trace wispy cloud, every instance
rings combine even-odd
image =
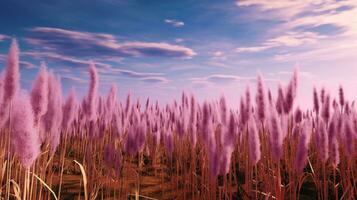
[[[4,40],[9,38],[9,36],[1,34],[0,35],[0,42]]]
[[[236,2],[236,5],[241,8],[246,8],[254,10],[255,15],[261,15],[270,20],[274,21],[276,25],[273,32],[273,37],[262,42],[251,46],[246,46],[237,48],[237,52],[258,52],[270,50],[279,47],[304,47],[304,51],[302,52],[295,48],[287,53],[280,53],[275,56],[274,60],[281,61],[300,59],[319,60],[344,58],[348,55],[351,59],[351,51],[357,51],[357,46],[356,42],[357,38],[357,21],[355,20],[357,11],[357,1],[323,0],[306,0],[302,1],[284,0],[271,1],[267,0],[241,0]],[[328,30],[323,28],[328,26]],[[341,44],[346,45],[344,48]]]
[[[316,77],[316,75],[311,72],[305,71],[299,71],[299,77],[311,79]],[[294,73],[290,71],[277,71],[279,72],[275,72],[269,73],[269,75],[274,76],[290,76]]]
[[[88,58],[95,57],[101,58],[149,56],[161,57],[182,58],[190,58],[196,55],[195,51],[185,46],[175,45],[163,42],[147,42],[133,41],[119,42],[114,35],[100,33],[82,32],[57,28],[45,27],[38,27],[30,29],[32,36],[24,39],[30,44],[38,48],[45,49],[52,52],[60,52],[61,54],[70,55],[76,57]]]
[[[151,83],[168,83],[169,81],[168,79],[164,77],[148,76],[149,77],[140,78],[141,81]]]
[[[90,61],[76,58],[69,56],[59,54],[52,52],[47,52],[29,51],[25,51],[27,52],[23,52],[22,55],[31,57],[32,58],[40,60],[48,60],[46,59],[53,61],[58,62],[69,65],[70,66],[76,66],[85,67],[89,65]],[[95,62],[98,67],[109,68],[110,66],[111,65],[99,62]]]
[[[256,78],[254,77],[246,77],[233,75],[219,74],[213,74],[208,76],[202,77],[198,77],[190,78],[191,81],[195,83],[211,82],[216,83],[230,83],[236,81],[243,81],[241,80],[248,81],[253,80]]]
[[[110,75],[121,76],[129,78],[138,80],[143,82],[152,83],[168,83],[169,81],[164,75],[163,73],[159,73],[143,72],[139,72],[131,70],[124,69],[112,67],[110,68],[101,70],[100,68],[99,72],[101,72],[103,74]]]
[[[88,82],[86,79],[83,79],[79,77],[71,75],[64,75],[60,76],[61,79],[65,81],[72,81],[78,83],[84,84]]]
[[[185,25],[186,24],[182,21],[180,21],[173,19],[165,19],[164,22],[171,25],[175,27],[181,27]]]
[[[309,32],[287,32],[287,34],[278,36],[273,38],[269,39],[260,45],[259,46],[243,47],[236,48],[236,52],[240,53],[247,52],[252,53],[264,51],[272,48],[281,47],[295,47],[308,44],[313,44],[322,39],[326,38],[326,36],[318,34],[319,33]]]
[[[120,75],[127,76],[125,77],[138,78],[143,78],[156,76],[156,77],[164,75],[161,73],[148,73],[138,72],[130,70],[123,69],[117,68],[110,68],[110,69],[103,71],[106,73],[114,73]]]

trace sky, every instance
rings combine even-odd
[[[0,0],[0,70],[4,68],[11,38],[17,38],[21,52],[20,59],[22,88],[29,90],[42,62],[46,63],[47,67],[60,77],[65,95],[74,86],[79,96],[85,95],[88,85],[88,62],[94,61],[99,72],[100,94],[106,95],[111,84],[117,84],[120,98],[124,98],[128,92],[135,97],[143,99],[149,97],[164,104],[180,98],[182,91],[195,94],[200,101],[225,96],[230,106],[238,107],[240,97],[247,86],[254,94],[256,74],[261,72],[266,84],[276,95],[276,87],[279,83],[287,84],[294,68],[298,67],[300,72],[298,100],[300,107],[311,106],[312,87],[325,87],[331,95],[336,95],[339,84],[343,85],[347,97],[352,100],[357,92],[357,0],[240,0],[202,1],[192,0],[169,1],[161,0],[48,0],[44,1],[36,0]]]

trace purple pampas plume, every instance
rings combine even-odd
[[[249,120],[251,112],[251,100],[250,89],[248,85],[245,92],[245,109],[247,120]]]
[[[203,140],[204,140],[207,145],[211,139],[214,138],[214,133],[212,121],[212,117],[210,112],[209,109],[209,105],[206,101],[203,106],[202,117],[202,123],[201,127],[202,127]]]
[[[190,110],[191,108],[190,115],[190,125],[189,129],[190,135],[190,139],[193,146],[195,146],[195,145],[197,141],[197,133],[196,135],[197,127],[197,104],[194,96],[192,94],[191,99],[191,105]]]
[[[227,108],[226,101],[224,96],[221,96],[219,103],[220,107],[220,112],[221,116],[220,120],[223,126],[224,125],[227,123]]]
[[[209,141],[208,148],[209,164],[210,172],[212,177],[216,177],[219,173],[220,171],[220,167],[221,161],[220,163],[220,158],[218,150],[216,146],[216,142],[214,138],[213,139]]]
[[[4,81],[3,88],[4,86],[3,103],[5,104],[9,104],[14,98],[18,91],[20,87],[19,81],[20,77],[19,68],[19,51],[16,39],[13,39],[11,45],[10,49],[8,54],[7,63],[4,76]]]
[[[277,114],[276,110],[271,107],[271,115],[269,121],[269,128],[270,132],[269,137],[271,147],[272,155],[275,160],[279,161],[283,153],[282,151],[283,145],[283,133],[281,127],[280,121]]]
[[[110,123],[113,117],[115,105],[117,100],[117,86],[114,84],[112,84],[108,95],[106,101],[106,117],[107,123]]]
[[[48,72],[48,102],[47,111],[43,118],[43,121],[46,132],[49,134],[47,138],[45,136],[41,136],[42,142],[45,138],[46,139],[50,142],[51,152],[52,153],[54,153],[59,143],[60,137],[60,129],[62,122],[62,95],[61,91],[62,91],[60,82],[51,71],[49,74]]]
[[[298,106],[297,109],[295,111],[294,117],[295,123],[300,123],[302,120],[302,112],[300,108]]]
[[[261,152],[260,145],[261,147],[259,135],[255,121],[253,117],[251,117],[248,123],[249,129],[248,137],[249,149],[249,157],[251,162],[253,166],[257,164],[261,157]]]
[[[248,120],[246,113],[246,108],[245,103],[243,97],[241,97],[240,104],[240,116],[239,114],[240,118],[240,123],[244,126]]]
[[[76,99],[76,95],[74,89],[72,88],[69,94],[63,107],[63,114],[62,127],[64,130],[68,130],[74,120],[76,112],[76,108],[77,104]]]
[[[353,158],[355,151],[355,141],[354,143],[355,138],[355,134],[353,129],[352,126],[350,118],[346,115],[344,117],[344,135],[343,139],[345,143],[345,151],[348,158],[351,159]]]
[[[322,87],[320,93],[320,98],[322,105],[324,103],[325,97],[325,92],[326,92],[324,87]]]
[[[268,89],[268,100],[271,107],[273,104],[273,100],[272,96],[271,91],[272,90]]]
[[[329,144],[327,131],[325,122],[320,118],[318,120],[318,128],[316,132],[316,146],[318,150],[318,154],[321,161],[326,162],[328,158],[328,144]]]
[[[36,159],[40,152],[39,136],[34,126],[34,118],[32,110],[30,101],[27,95],[20,95],[20,97],[15,98],[13,104],[13,108],[11,116],[12,125],[11,138],[11,144],[13,149],[18,156],[23,166],[27,169],[31,168],[30,167]]]
[[[236,137],[238,130],[237,130],[238,128],[236,124],[236,121],[233,110],[232,112],[231,110],[230,115],[228,125],[225,136],[224,141],[224,146],[234,146],[234,143],[236,139]]]
[[[313,96],[314,110],[318,115],[319,112],[319,103],[318,94],[315,86],[313,89]]]
[[[281,84],[279,82],[278,91],[278,96],[276,100],[276,112],[277,110],[278,114],[282,114],[284,109],[285,100],[284,99],[284,94],[283,89]]]
[[[325,122],[326,123],[328,123],[330,116],[330,97],[327,93],[327,95],[325,95],[325,99],[323,103],[323,106],[321,111],[321,115]]]
[[[121,153],[117,150],[113,144],[108,144],[104,147],[104,151],[103,160],[104,162],[107,166],[115,171],[115,175],[119,176],[120,175],[121,163],[122,157]]]
[[[286,91],[284,101],[284,112],[287,114],[292,110],[295,97],[296,97],[297,90],[298,76],[298,70],[297,67],[294,71],[293,76],[288,85],[286,89]]]
[[[343,86],[339,86],[339,101],[341,108],[343,108],[345,103],[344,92],[343,88],[341,87]]]
[[[297,171],[302,172],[306,164],[308,155],[308,151],[310,142],[311,134],[310,126],[311,126],[309,121],[307,120],[306,120],[303,122],[302,131],[299,137],[299,141],[296,154],[295,163],[294,161],[295,168]]]
[[[335,169],[340,162],[339,150],[339,146],[337,138],[335,123],[336,124],[335,118],[337,120],[336,116],[334,115],[328,127],[329,153],[330,160],[332,164],[332,165]]]
[[[125,116],[129,116],[130,115],[131,101],[131,95],[129,92],[126,99],[125,112]]]
[[[48,95],[48,83],[47,72],[46,67],[44,63],[41,63],[41,68],[39,73],[33,85],[31,93],[31,101],[32,107],[34,112],[35,124],[38,124],[39,121],[42,116],[47,113]]]
[[[257,79],[257,89],[256,98],[257,112],[259,120],[263,121],[265,118],[266,113],[265,109],[266,105],[265,100],[265,93],[264,86],[261,74],[258,74]]]
[[[86,99],[87,106],[87,110],[86,108],[87,113],[87,117],[89,121],[93,121],[96,120],[97,116],[97,101],[98,97],[97,96],[98,80],[98,76],[96,68],[94,63],[92,62],[91,61],[89,66],[90,80],[90,84],[88,92],[87,101]]]
[[[221,157],[220,162],[221,162],[220,169],[222,175],[226,175],[229,171],[231,163],[231,159],[234,148],[233,146],[224,146],[221,153]]]

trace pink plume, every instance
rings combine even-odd
[[[256,99],[257,111],[258,117],[262,122],[265,118],[266,113],[265,109],[266,107],[265,98],[265,94],[264,85],[261,74],[258,74],[257,79],[257,88]]]
[[[249,150],[249,156],[250,160],[252,163],[252,165],[256,165],[259,160],[260,160],[261,156],[261,152],[260,145],[261,147],[259,135],[255,121],[253,117],[251,117],[248,123],[249,123],[249,132],[248,136]]]
[[[306,164],[307,160],[309,146],[310,142],[311,134],[310,129],[310,125],[309,121],[304,121],[303,124],[302,131],[299,137],[299,141],[296,154],[295,163],[295,169],[300,172],[303,170]]]
[[[271,111],[270,121],[269,126],[270,124],[270,138],[270,142],[272,154],[275,160],[279,161],[283,153],[282,149],[283,147],[283,134],[279,119],[275,109],[274,110],[272,106],[270,113]]]
[[[33,85],[31,93],[31,102],[34,113],[35,121],[36,125],[37,124],[41,117],[47,112],[48,96],[48,81],[46,67],[44,63],[43,64],[42,62],[40,71]]]
[[[90,76],[90,85],[87,98],[87,114],[88,120],[93,121],[97,118],[97,102],[98,98],[97,94],[98,82],[98,76],[96,68],[94,63],[92,62],[90,62],[89,70]]]
[[[4,90],[3,99],[3,103],[7,104],[12,100],[13,100],[18,91],[20,87],[19,82],[20,77],[19,68],[19,51],[16,39],[13,39],[11,45],[10,49],[8,54],[7,63],[4,76],[4,85],[3,83]]]
[[[63,107],[63,114],[62,127],[64,130],[68,130],[75,118],[77,102],[76,101],[76,95],[74,89],[72,88],[69,94]]]
[[[11,143],[13,149],[19,157],[22,164],[25,168],[29,169],[30,167],[36,159],[40,152],[39,136],[34,126],[34,118],[29,97],[26,95],[20,95],[20,97],[16,98],[13,103],[13,108],[11,116],[12,123],[11,138]]]

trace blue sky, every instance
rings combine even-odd
[[[357,71],[355,55],[357,51],[357,2],[336,0],[279,0],[211,1],[201,0],[162,1],[94,0],[59,1],[51,0],[43,1],[1,0],[0,5],[0,67],[3,68],[11,37],[17,37],[21,51],[21,71],[23,88],[30,89],[32,81],[36,75],[41,61],[45,61],[48,67],[61,77],[64,91],[74,86],[80,95],[86,94],[88,78],[87,68],[89,60],[94,60],[97,64],[100,80],[100,93],[104,95],[108,92],[110,84],[114,83],[118,85],[121,99],[130,91],[136,97],[150,97],[165,103],[179,98],[181,91],[196,93],[201,100],[225,95],[232,106],[238,105],[239,97],[248,84],[254,92],[256,72],[260,71],[265,79],[267,85],[275,91],[277,83],[287,81],[294,66],[298,65],[300,70],[299,104],[309,104],[313,86],[326,86],[332,95],[336,94],[339,84],[344,85],[348,97],[352,98],[357,92],[355,75]]]

